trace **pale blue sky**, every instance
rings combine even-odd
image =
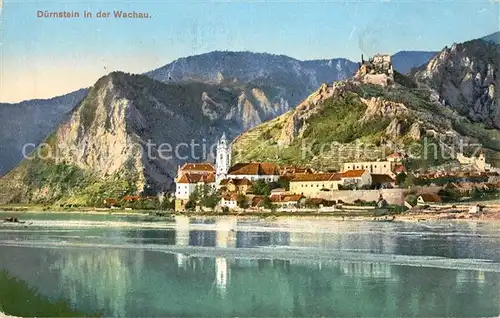
[[[344,57],[358,61],[361,53],[368,55],[378,52],[394,53],[400,50],[439,50],[446,45],[484,36],[499,30],[499,2],[491,0],[475,1],[400,1],[396,0],[362,1],[165,1],[158,0],[130,1],[73,1],[69,0],[29,1],[4,0],[0,23],[1,58],[0,63],[0,101],[17,101],[30,98],[46,98],[91,85],[101,76],[113,70],[144,72],[168,63],[177,58],[217,50],[243,50],[284,54],[300,59]],[[121,10],[151,13],[152,18],[143,20],[135,19],[42,19],[36,17],[37,10],[90,12]]]

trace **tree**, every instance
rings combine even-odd
[[[403,172],[401,172],[396,175],[396,184],[399,186],[404,184],[407,178],[407,175]]]
[[[265,181],[261,180],[256,180],[252,185],[252,190],[254,194],[259,195],[269,196],[271,192],[271,189],[269,185]]]
[[[405,179],[404,185],[406,188],[414,186],[415,182],[413,174],[411,173],[412,172],[408,173]]]
[[[185,209],[191,211],[195,209],[196,207],[196,202],[193,200],[189,199],[185,206]]]
[[[290,180],[280,177],[277,182],[271,182],[269,186],[270,186],[271,189],[282,188],[283,188],[288,191],[289,189]]]
[[[248,208],[248,202],[247,197],[243,194],[239,193],[237,197],[237,203],[238,207],[244,209]]]
[[[274,205],[272,201],[269,197],[265,197],[261,203],[260,205],[262,208],[269,209],[272,211],[275,211],[277,208],[275,204]]]
[[[216,207],[220,200],[220,196],[216,193],[214,193],[210,195],[203,198],[201,204],[202,206],[207,207],[213,209]]]
[[[168,198],[164,198],[161,203],[161,209],[164,210],[173,210],[175,205],[175,200]]]

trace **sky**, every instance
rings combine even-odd
[[[435,0],[431,1],[419,0],[249,1],[145,0],[141,1],[119,0],[44,0],[0,0],[0,102],[14,102],[36,98],[49,98],[93,85],[99,77],[116,70],[134,73],[142,73],[164,65],[178,58],[218,50],[265,52],[287,55],[301,60],[344,57],[358,62],[361,54],[368,56],[377,53],[395,53],[401,50],[441,50],[444,46],[488,35],[500,29],[500,0]],[[145,19],[97,18],[99,11],[113,14],[114,10],[147,13],[152,17]],[[38,18],[37,11],[57,12],[66,11],[80,12],[80,18]],[[83,18],[84,11],[93,13],[92,18]]]

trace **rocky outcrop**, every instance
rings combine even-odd
[[[367,108],[363,117],[360,121],[365,122],[370,121],[376,118],[389,118],[400,117],[408,115],[408,109],[404,104],[391,101],[385,99],[380,97],[373,97],[369,99],[360,98],[362,102],[366,104]]]
[[[418,141],[422,138],[422,129],[420,123],[416,122],[414,123],[413,123],[409,130],[408,134],[413,140]]]
[[[491,127],[500,128],[499,95],[498,91],[499,83],[498,75],[500,50],[500,46],[493,43],[481,40],[474,40],[461,44],[453,44],[450,48],[446,47],[425,66],[417,70],[413,76],[416,81],[433,89],[439,96],[440,101],[476,122],[482,122]]]
[[[300,137],[306,129],[308,124],[307,122],[310,117],[322,110],[322,101],[335,96],[339,96],[355,86],[354,82],[346,81],[339,82],[336,82],[331,85],[324,83],[321,85],[319,89],[307,97],[304,101],[299,104],[285,122],[278,140],[279,144],[284,146],[289,145],[293,142],[295,138]]]

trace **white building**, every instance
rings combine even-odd
[[[209,174],[205,175],[203,174],[189,173],[185,173],[177,180],[176,185],[176,199],[184,200],[188,200],[191,194],[197,189],[207,185],[214,189],[215,187],[215,178],[213,174]]]
[[[220,206],[223,207],[227,207],[230,209],[235,209],[238,207],[237,203],[238,195],[235,193],[231,194],[229,194],[222,197],[220,202]]]
[[[372,181],[372,178],[370,173],[366,170],[360,170],[362,169],[358,170],[352,170],[346,171],[341,174],[341,179],[342,183],[344,186],[351,185],[355,185],[359,187],[369,185],[371,185]]]
[[[356,162],[344,163],[343,167],[343,171],[356,170],[360,170],[362,169],[367,171],[371,174],[382,174],[391,175],[393,174],[392,169],[394,163],[390,161],[373,161],[369,162]]]

